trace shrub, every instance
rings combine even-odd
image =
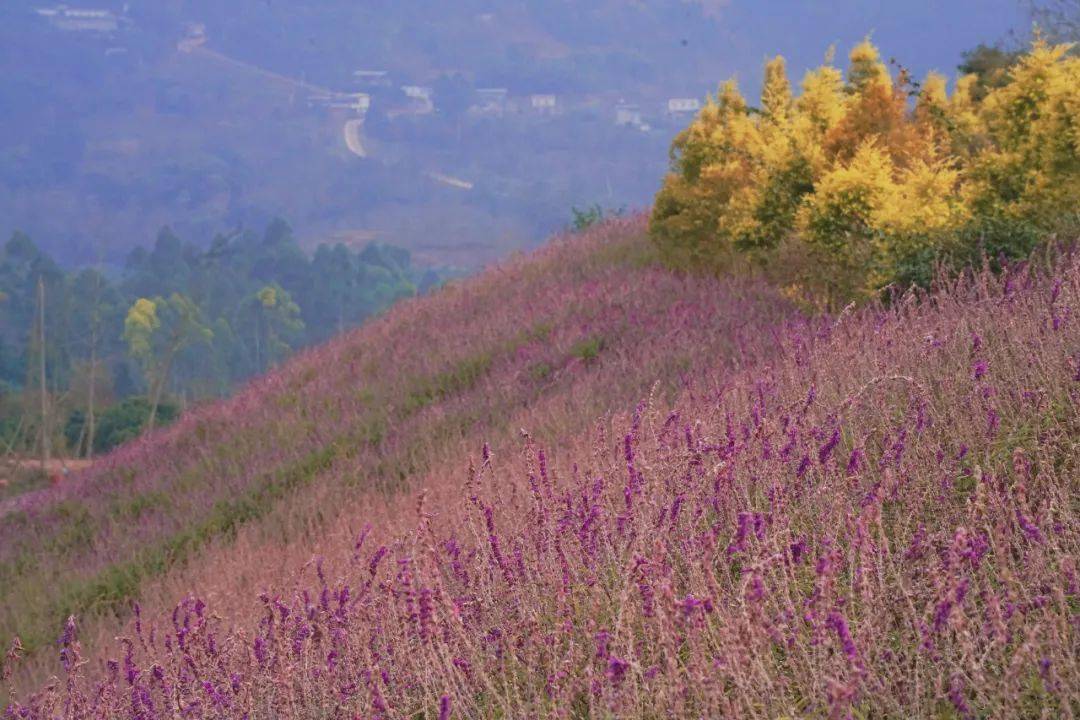
[[[590,365],[597,361],[605,346],[605,341],[603,337],[597,336],[593,336],[584,339],[575,344],[571,349],[571,355],[580,360],[586,365]]]

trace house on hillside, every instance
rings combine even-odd
[[[644,122],[643,115],[640,106],[631,103],[621,102],[616,105],[615,114],[615,124],[620,127],[630,127],[645,132],[652,128]]]
[[[353,72],[353,76],[361,87],[370,89],[391,87],[393,83],[388,71],[384,70],[364,69],[360,69]]]
[[[410,106],[407,112],[416,115],[425,115],[430,114],[435,110],[434,99],[434,91],[431,86],[406,85],[401,87],[403,93],[409,101]]]
[[[667,101],[667,112],[670,117],[680,117],[694,114],[700,111],[702,105],[700,100],[696,98],[672,98]]]
[[[476,102],[470,110],[473,114],[493,116],[502,116],[507,112],[509,92],[507,88],[478,88],[475,93]]]
[[[529,97],[529,106],[532,112],[540,114],[553,114],[557,113],[559,108],[556,95],[550,94],[534,94]]]
[[[371,107],[371,97],[365,93],[353,93],[331,92],[310,95],[307,100],[309,107],[331,110],[347,110],[355,113],[363,117]]]
[[[54,27],[60,30],[71,32],[108,33],[117,31],[121,24],[121,17],[115,12],[105,9],[89,9],[73,8],[67,5],[60,5],[50,8],[36,8],[36,14],[45,19]]]
[[[204,23],[191,21],[184,24],[184,33],[177,45],[178,49],[183,52],[190,52],[206,44],[207,39],[206,27]]]

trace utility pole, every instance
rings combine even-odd
[[[41,425],[41,468],[43,472],[47,472],[47,467],[51,457],[51,451],[49,438],[46,363],[45,297],[45,285],[43,276],[38,277],[38,333],[40,401]]]
[[[96,275],[91,324],[90,370],[87,405],[86,442],[85,457],[90,459],[93,455],[95,428],[95,406],[97,362],[98,327],[100,320],[100,275]]]

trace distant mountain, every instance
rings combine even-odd
[[[287,2],[276,0],[146,0],[122,4],[114,0],[91,0],[68,7],[19,1],[0,7],[0,237],[20,228],[65,262],[120,261],[129,248],[148,243],[165,223],[190,240],[205,243],[218,231],[265,225],[273,216],[284,216],[306,240],[374,238],[411,247],[418,259],[469,267],[532,244],[567,221],[572,205],[641,206],[648,203],[666,163],[667,143],[686,118],[666,114],[667,98],[701,98],[731,73],[753,88],[767,47],[793,46],[793,72],[818,61],[831,41],[845,46],[872,29],[893,48],[915,48],[913,69],[955,66],[963,38],[992,41],[1014,23],[1013,15],[967,12],[979,2],[958,2],[935,22],[924,21],[929,5],[890,13],[900,19],[884,26],[885,10],[850,1],[841,13],[826,13],[824,3],[776,3],[594,0]],[[468,107],[485,102],[484,88],[504,88],[506,107],[471,115]],[[342,106],[356,101],[335,94],[361,92],[372,96],[366,115]],[[534,94],[549,97],[555,111],[533,108]],[[427,94],[431,107],[402,92],[405,85]]]

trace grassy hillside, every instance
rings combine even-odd
[[[580,434],[610,408],[629,408],[652,389],[671,396],[687,370],[710,356],[726,363],[748,362],[770,349],[771,339],[754,337],[754,327],[774,325],[794,313],[768,288],[749,282],[678,278],[654,265],[641,218],[616,223],[585,237],[558,242],[536,255],[511,261],[481,277],[446,289],[435,297],[405,304],[362,329],[298,358],[228,401],[187,414],[175,427],[121,449],[69,484],[10,503],[0,522],[0,636],[18,635],[33,657],[42,657],[46,672],[56,659],[36,651],[53,646],[58,626],[72,612],[104,639],[116,636],[116,617],[125,618],[133,599],[169,607],[193,583],[198,587],[230,585],[227,595],[279,580],[307,560],[329,527],[359,524],[355,509],[425,484],[426,475],[448,465],[461,470],[460,455],[487,442],[514,442],[521,426],[553,442]],[[257,565],[222,571],[242,549],[261,554]],[[288,548],[293,554],[279,558],[270,548]]]
[[[0,519],[2,633],[21,635],[30,657],[5,665],[28,688],[57,670],[53,640],[74,612],[59,646],[69,679],[26,701],[32,718],[65,704],[86,716],[361,717],[998,717],[1069,716],[1080,701],[1076,506],[1080,427],[1080,265],[1073,256],[969,276],[931,296],[809,321],[756,280],[684,278],[655,266],[639,217],[560,241],[428,298],[407,302],[365,328],[302,356],[229,401],[188,414],[177,426],[123,449],[73,484],[39,495]],[[139,621],[125,624],[138,597]]]

